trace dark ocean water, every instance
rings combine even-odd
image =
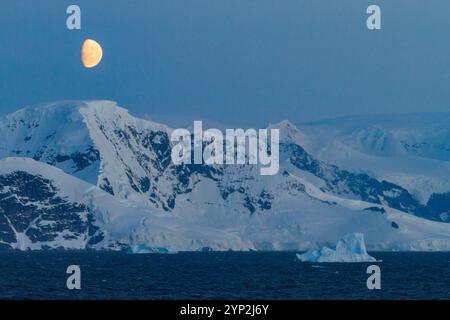
[[[448,299],[450,295],[450,253],[374,253],[375,258],[384,260],[378,264],[381,268],[381,290],[369,291],[366,286],[366,269],[369,264],[364,263],[348,264],[320,264],[302,263],[296,260],[294,252],[206,253],[194,253],[133,255],[121,253],[77,252],[0,252],[0,298],[5,299]],[[73,264],[81,266],[81,290],[68,290],[66,286],[66,267]]]

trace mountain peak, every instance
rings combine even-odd
[[[31,128],[43,121],[46,122],[48,121],[62,125],[64,123],[72,123],[80,121],[86,122],[89,119],[99,122],[107,121],[120,122],[131,122],[140,128],[150,127],[159,130],[171,130],[166,126],[150,120],[137,118],[131,115],[128,110],[118,105],[117,102],[109,100],[63,100],[44,104],[40,104],[26,107],[0,118],[0,129],[2,124],[8,126],[15,126],[19,123],[27,123],[31,122]]]
[[[295,124],[288,120],[284,120],[280,122],[275,124],[271,124],[267,127],[270,129],[279,129],[280,131],[280,140],[286,142],[293,142],[302,145],[307,141],[307,138]]]
[[[17,115],[34,114],[38,113],[45,114],[59,113],[61,112],[68,113],[88,108],[98,111],[104,110],[105,111],[111,112],[111,109],[116,109],[117,111],[124,112],[128,113],[128,110],[121,107],[117,105],[116,101],[104,100],[63,100],[59,101],[55,101],[50,103],[43,104],[39,104],[22,108],[11,114],[9,116]]]

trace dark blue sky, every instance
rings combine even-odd
[[[353,114],[434,111],[450,111],[450,0],[335,1],[313,0],[107,0],[39,0],[1,0],[0,8],[0,116],[24,106],[56,100],[77,99],[112,99],[137,115],[150,114],[162,119],[179,118],[213,119],[235,125],[259,125],[284,119],[300,122]],[[80,49],[84,38],[92,38],[103,44],[104,58],[99,67],[89,70],[83,68],[80,61]],[[72,3],[80,5],[82,10],[82,31],[66,30],[66,7]],[[382,9],[382,31],[366,30],[366,9],[369,4],[379,4]]]

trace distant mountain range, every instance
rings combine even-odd
[[[111,101],[72,101],[22,109],[0,119],[0,249],[106,249],[136,252],[171,252],[184,250],[305,250],[336,243],[343,235],[356,232],[363,233],[369,250],[450,250],[450,168],[450,114],[437,114],[352,117],[295,126],[287,120],[269,127],[280,129],[280,172],[274,176],[260,176],[258,167],[253,165],[210,166],[202,165],[174,165],[171,160],[170,127],[134,117]]]

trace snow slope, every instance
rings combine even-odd
[[[219,250],[247,250],[252,248],[251,244],[242,242],[236,235],[196,224],[192,224],[180,218],[152,210],[145,206],[131,205],[127,202],[115,198],[97,187],[73,177],[54,167],[26,158],[5,158],[0,161],[0,243],[2,247],[22,250],[55,249],[59,248],[68,249],[104,249],[119,250],[142,246],[151,251],[165,251],[170,252],[208,249]]]
[[[385,212],[376,210],[367,203],[355,200],[345,200],[325,194],[313,186],[305,184],[305,193],[298,189],[296,199],[287,195],[273,202],[274,210],[262,215],[243,214],[216,204],[211,204],[201,210],[197,207],[186,206],[169,214],[159,210],[151,210],[146,206],[139,206],[124,200],[119,200],[96,187],[68,175],[48,165],[24,158],[7,158],[0,161],[0,197],[1,219],[6,222],[1,224],[1,242],[4,246],[22,250],[47,248],[133,250],[144,248],[149,251],[169,252],[211,249],[216,250],[246,250],[250,249],[269,250],[304,250],[334,243],[345,233],[361,232],[366,235],[368,247],[373,250],[450,250],[450,225],[426,220],[390,209]],[[46,193],[40,192],[46,187],[57,195],[51,197]],[[72,207],[78,209],[74,215],[69,215]],[[282,181],[273,187],[285,187]],[[24,174],[30,175],[25,180]]]
[[[167,128],[151,122],[131,117],[126,110],[109,101],[83,102],[60,102],[48,105],[22,109],[0,120],[0,132],[6,135],[8,139],[0,144],[0,157],[13,156],[29,157],[52,165],[62,169],[66,172],[90,183],[99,185],[109,192],[124,198],[131,198],[140,199],[137,195],[140,190],[144,195],[149,187],[146,177],[154,179],[157,172],[149,172],[147,165],[164,166],[164,161],[159,161],[156,154],[165,151],[156,149],[160,140],[167,138]],[[160,136],[161,131],[165,133],[164,137]]]
[[[308,137],[303,144],[305,148],[315,156],[323,160],[337,165],[343,168],[368,172],[379,180],[387,180],[400,185],[407,189],[419,199],[422,203],[426,203],[434,193],[448,193],[450,189],[450,128],[450,113],[425,113],[421,114],[359,116],[341,118],[299,125],[299,127]]]

